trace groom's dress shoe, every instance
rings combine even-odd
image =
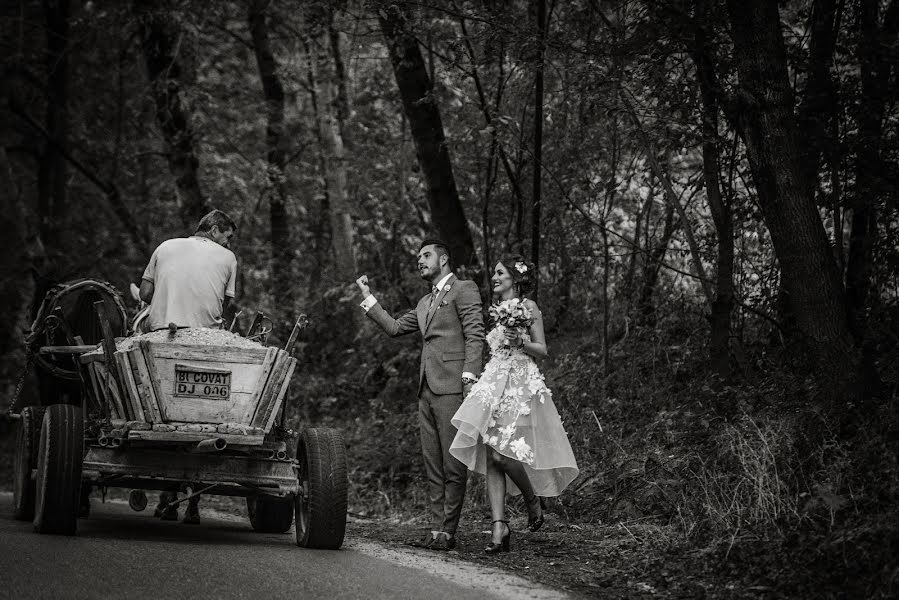
[[[435,542],[430,547],[431,550],[446,551],[453,550],[456,546],[456,540],[455,536],[444,532],[440,532]]]
[[[430,531],[420,540],[415,540],[408,543],[408,545],[415,547],[427,548],[431,548],[439,538],[441,532],[437,531]]]

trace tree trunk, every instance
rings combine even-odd
[[[675,210],[672,204],[666,205],[665,222],[662,236],[659,242],[648,255],[643,269],[643,281],[637,305],[638,314],[642,323],[649,326],[654,326],[656,321],[655,308],[653,298],[658,279],[659,272],[663,263],[671,239],[679,224],[674,219]]]
[[[889,82],[890,66],[887,50],[895,41],[899,24],[899,3],[893,0],[886,12],[882,32],[879,25],[879,2],[875,0],[864,0],[860,3],[858,51],[862,85],[858,119],[859,124],[856,169],[856,187],[854,195],[846,276],[848,319],[856,342],[860,343],[865,333],[865,317],[871,278],[871,258],[877,235],[877,205],[883,190],[881,146],[883,134],[882,124],[889,95]]]
[[[320,38],[321,45],[314,40],[309,45],[309,50],[315,54],[311,58],[314,71],[314,82],[317,101],[315,105],[318,137],[320,144],[320,157],[328,205],[328,216],[330,224],[332,247],[335,264],[335,275],[338,280],[348,281],[353,279],[357,269],[353,244],[354,234],[347,192],[347,172],[343,142],[340,132],[340,124],[334,113],[333,81],[329,74],[328,54],[324,49],[328,47],[328,39]]]
[[[428,189],[428,196],[434,225],[438,233],[449,245],[455,266],[477,267],[478,261],[473,241],[457,190],[440,114],[421,52],[410,26],[408,9],[402,1],[379,11],[379,21],[389,52],[405,113],[408,119],[418,158]]]
[[[178,57],[185,45],[180,42],[185,34],[175,17],[170,13],[158,8],[158,3],[151,0],[135,0],[135,6],[140,18],[140,39],[156,111],[156,119],[168,147],[168,162],[178,190],[182,221],[185,227],[192,228],[209,209],[201,190],[198,173],[199,166],[194,135],[190,122],[189,111],[182,96],[183,56]]]
[[[532,199],[531,224],[531,259],[538,269],[540,264],[540,247],[542,180],[543,111],[544,93],[544,64],[546,29],[546,0],[535,0],[536,6],[536,21],[538,44],[535,69],[535,79],[534,146],[533,184]],[[535,281],[534,297],[537,298],[539,277]],[[604,292],[608,283],[604,281]]]
[[[715,295],[711,305],[710,360],[715,371],[722,379],[730,376],[729,345],[732,313],[734,304],[734,240],[731,208],[722,197],[720,181],[720,162],[718,124],[719,105],[716,90],[717,85],[706,33],[702,23],[707,21],[709,12],[705,0],[698,0],[696,8],[697,25],[694,30],[694,53],[702,102],[702,135],[703,169],[708,202],[717,233],[718,243]]]
[[[316,135],[319,145],[319,163],[324,184],[320,229],[324,229],[327,221],[328,236],[334,261],[334,280],[351,280],[356,270],[352,223],[347,194],[347,178],[343,144],[339,129],[339,122],[334,116],[332,89],[333,83],[328,75],[329,67],[327,63],[327,39],[322,40],[320,36],[318,40],[310,39],[305,43],[308,60],[308,81],[316,123]]]
[[[651,190],[635,218],[634,239],[634,244],[630,250],[630,254],[622,288],[627,299],[627,307],[630,309],[635,296],[635,283],[638,259],[642,252],[641,243],[641,237],[643,233],[643,226],[647,216],[651,210],[653,202],[653,195]]]
[[[26,229],[28,223],[20,193],[15,181],[11,165],[4,146],[0,144],[0,188],[6,193],[0,194],[0,233],[3,237],[5,246],[5,258],[0,264],[0,305],[6,308],[0,315],[0,355],[4,355],[21,343],[17,329],[26,297],[26,292],[23,283],[30,280],[28,270],[31,266],[27,239],[28,233]]]
[[[330,256],[332,233],[329,221],[330,209],[327,187],[326,185],[321,194],[319,203],[311,202],[312,209],[310,221],[311,225],[310,230],[314,260],[321,267],[313,270],[310,276],[310,289],[316,289],[323,280],[326,272],[325,266]],[[316,125],[320,108],[316,70],[316,59],[312,45],[308,39],[304,39],[303,44],[307,62],[307,90],[309,91],[312,110],[316,120],[315,134],[320,150],[318,154],[320,176],[324,181],[325,171],[324,155],[321,150],[323,143],[321,136],[321,129]]]
[[[272,270],[270,279],[272,295],[276,308],[290,312],[293,275],[288,219],[285,204],[287,196],[285,181],[285,172],[289,142],[285,133],[285,95],[283,86],[277,71],[278,65],[271,47],[265,9],[270,3],[266,0],[253,0],[250,5],[248,19],[255,55],[266,103],[267,115],[266,140],[269,183],[271,187],[269,198],[270,244]]]
[[[800,163],[806,194],[814,199],[817,188],[817,182],[822,153],[829,145],[837,143],[833,130],[835,126],[835,109],[838,105],[835,87],[830,74],[838,29],[838,14],[842,9],[843,1],[831,0],[815,0],[812,7],[811,25],[812,29],[809,50],[807,81],[798,117],[799,127],[803,137],[803,143],[800,148]]]
[[[347,77],[341,49],[341,34],[334,25],[334,16],[332,12],[328,25],[328,35],[331,52],[334,62],[334,69],[336,84],[335,113],[339,127],[339,132],[345,149],[351,149],[351,140],[347,125],[351,114],[349,95],[347,88]]]
[[[840,278],[814,200],[807,193],[802,181],[792,91],[788,77],[785,51],[777,3],[728,0],[736,68],[740,81],[738,93],[740,125],[760,204],[781,269],[783,283],[799,329],[808,345],[820,379],[820,388],[830,401],[846,400],[854,377],[855,356],[845,314],[845,302]]]
[[[346,158],[346,139],[344,135],[349,117],[349,101],[338,34],[334,26],[334,12],[330,9],[327,16],[327,40],[323,40],[323,45],[329,45],[334,68],[332,77],[319,77],[322,84],[323,92],[320,115],[320,125],[324,128],[323,135],[329,155],[327,159],[330,166],[328,182],[335,257],[341,279],[351,280],[356,276],[357,266],[354,245],[354,230],[348,188],[348,162]],[[328,57],[328,53],[322,52],[320,56],[321,74],[330,73]]]
[[[59,247],[59,229],[65,218],[67,205],[67,165],[64,157],[68,144],[68,120],[69,54],[68,47],[69,25],[69,0],[43,0],[46,20],[47,42],[46,64],[47,68],[47,99],[44,128],[48,135],[55,143],[47,142],[38,167],[38,213],[40,237],[50,257],[61,256],[63,249]]]
[[[344,154],[343,142],[339,132],[339,123],[332,113],[331,98],[331,85],[329,81],[320,79],[321,83],[319,98],[318,126],[321,133],[323,160],[329,203],[329,211],[332,234],[332,240],[337,276],[343,280],[351,281],[357,269],[353,245],[353,228],[347,193],[347,172]]]
[[[610,280],[610,252],[607,228],[603,227],[600,231],[603,247],[603,272],[601,288],[602,316],[602,346],[601,350],[602,360],[602,388],[601,398],[605,398],[605,387],[610,370],[610,323],[611,311],[609,294]],[[607,214],[603,214],[603,222],[606,222]]]

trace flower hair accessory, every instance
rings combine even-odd
[[[528,269],[527,265],[523,262],[520,261],[515,263],[515,269],[521,274],[525,274],[528,270]]]

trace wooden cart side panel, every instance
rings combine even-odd
[[[234,444],[248,446],[260,446],[264,444],[264,435],[244,434],[230,434],[203,432],[167,431],[151,431],[131,430],[128,435],[130,440],[137,440],[167,442],[196,442],[215,438],[223,439],[230,444]]]
[[[138,365],[142,360],[142,356],[138,348],[123,353],[124,358],[130,370],[130,379],[133,383],[136,396],[142,409],[146,421],[152,423],[158,420],[155,415],[148,400],[148,395],[146,385],[140,374],[140,369]]]
[[[153,363],[155,388],[157,400],[167,422],[219,423],[237,423],[248,426],[255,409],[255,395],[259,387],[265,384],[263,376],[265,361],[270,349],[260,346],[256,348],[232,348],[221,346],[202,346],[151,342],[147,345],[145,357],[148,364]],[[176,372],[180,365],[181,369],[194,367],[201,372],[212,369],[230,372],[230,391],[227,398],[208,398],[200,396],[184,397],[176,393]]]
[[[156,399],[153,387],[143,354],[140,348],[133,348],[129,353],[129,358],[134,378],[143,403],[148,414],[148,421],[157,423],[161,421],[161,416]]]
[[[191,346],[167,343],[150,343],[153,357],[167,359],[181,359],[206,360],[216,362],[247,364],[263,364],[266,354],[264,347],[254,348],[238,348],[226,346],[198,345]]]
[[[129,405],[127,407],[132,419],[142,421],[148,420],[145,412],[145,408],[142,403],[138,389],[133,377],[127,353],[123,352],[116,352],[114,356],[120,375],[125,397],[123,400]]]
[[[165,404],[161,399],[159,387],[159,378],[156,369],[151,348],[146,340],[141,340],[139,345],[148,374],[153,396],[156,400],[156,404],[159,411],[161,420],[165,422],[169,420]]]
[[[95,370],[95,363],[89,363],[83,366],[87,371],[91,385],[92,390],[95,397],[100,406],[101,412],[104,407],[109,405],[109,401],[101,386],[98,384],[98,376]]]
[[[267,432],[271,430],[278,413],[278,409],[282,406],[283,401],[289,386],[297,361],[295,358],[289,357],[287,359],[288,365],[286,373],[276,395],[276,400],[272,404],[272,410],[266,422],[264,430]]]
[[[246,416],[246,422],[254,423],[256,415],[260,409],[260,402],[272,376],[279,355],[277,347],[269,347],[266,353],[265,360],[263,364],[263,371],[257,384],[256,388],[250,401],[250,414]]]
[[[253,365],[241,364],[237,365],[217,362],[188,360],[183,359],[160,359],[156,366],[159,373],[159,385],[162,393],[161,402],[166,405],[169,421],[177,421],[207,423],[222,423],[231,422],[248,424],[254,408],[250,401],[259,383],[262,367],[261,363]],[[201,397],[182,397],[175,395],[176,382],[175,377],[176,365],[189,368],[194,365],[199,369],[211,367],[229,371],[231,375],[231,386],[229,396],[225,399],[213,399]]]
[[[125,410],[118,392],[116,384],[108,370],[106,363],[91,363],[94,365],[100,384],[110,403],[111,407],[111,418],[130,420]]]
[[[159,401],[156,395],[156,387],[153,383],[153,378],[150,374],[150,369],[147,363],[147,359],[142,349],[139,347],[133,350],[131,356],[131,363],[137,367],[137,373],[144,388],[144,396],[147,400],[147,405],[153,415],[153,422],[158,423],[162,422],[164,417],[159,406]]]
[[[281,385],[280,385],[289,366],[290,358],[287,353],[279,350],[277,358],[271,374],[260,399],[252,421],[251,425],[264,428],[269,421],[272,414],[277,412],[275,405]]]
[[[281,376],[283,363],[283,358],[281,354],[277,353],[272,367],[270,375],[265,383],[261,388],[258,401],[251,419],[251,425],[257,427],[264,428],[271,406],[270,406],[274,399],[270,391],[275,382]]]

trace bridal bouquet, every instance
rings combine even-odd
[[[530,326],[532,322],[532,317],[530,311],[524,303],[518,298],[513,298],[490,306],[489,313],[493,322],[506,328],[515,328],[524,330]],[[503,345],[508,346],[507,340]]]

